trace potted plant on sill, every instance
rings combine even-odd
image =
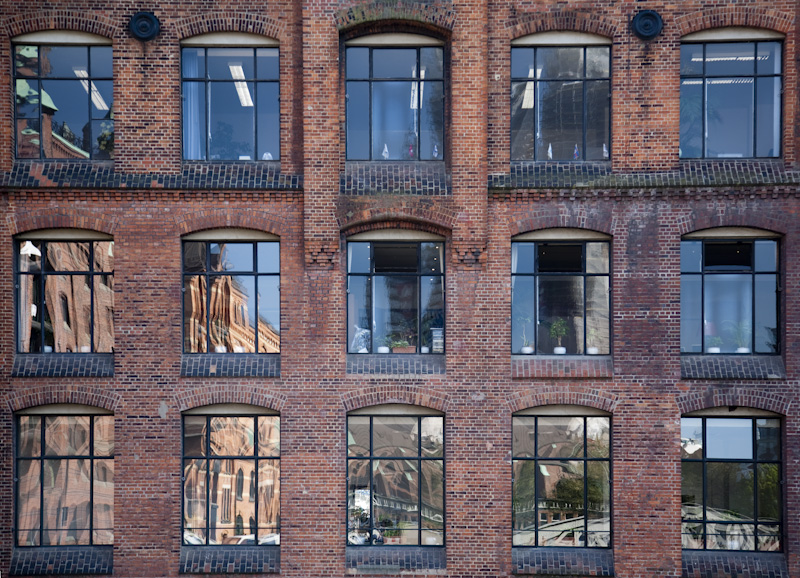
[[[721,353],[721,347],[723,344],[723,339],[718,336],[707,336],[706,341],[707,349],[706,347],[706,352],[712,354],[717,354]]]
[[[568,334],[568,325],[566,319],[562,317],[557,317],[552,323],[549,330],[550,338],[558,344],[554,349],[554,354],[561,355],[566,354],[566,348],[562,346],[561,340]]]
[[[521,324],[522,332],[521,336],[522,345],[519,353],[527,355],[532,354],[534,351],[531,342],[527,337],[526,332],[526,327],[533,322],[532,315],[522,313],[516,316],[516,320]]]
[[[737,322],[731,321],[725,321],[723,325],[730,340],[736,344],[736,348],[735,353],[742,354],[747,354],[751,352],[750,348],[752,337],[752,330],[750,322],[746,321],[741,321]]]

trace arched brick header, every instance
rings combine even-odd
[[[509,40],[535,33],[557,31],[582,32],[596,34],[610,38],[614,38],[618,31],[620,23],[595,13],[591,13],[568,11],[561,11],[545,13],[539,11],[520,14],[515,18],[510,19],[506,27]]]
[[[450,236],[451,231],[432,223],[405,221],[386,221],[368,222],[353,226],[343,231],[344,236],[348,236],[369,231],[384,230],[410,230],[430,233],[446,237]]]
[[[184,214],[176,218],[176,225],[180,236],[187,234],[208,229],[229,228],[243,228],[266,232],[280,236],[285,227],[284,219],[276,215],[263,212],[247,210],[215,209],[213,210],[200,210]]]
[[[609,206],[605,208],[597,207],[577,207],[562,205],[559,206],[533,209],[524,218],[509,224],[509,232],[512,237],[519,234],[537,230],[553,228],[575,228],[592,230],[611,235],[614,228],[614,218]]]
[[[23,34],[51,30],[66,30],[90,33],[102,36],[110,39],[114,38],[115,34],[124,27],[122,23],[114,19],[102,11],[77,10],[38,10],[34,12],[19,13],[9,18],[6,22],[5,28],[8,36],[12,37]]]
[[[446,413],[447,401],[446,394],[433,390],[428,387],[419,387],[403,385],[387,385],[360,389],[355,391],[344,394],[341,397],[345,411],[350,411],[370,406],[388,404],[405,404],[426,407]]]
[[[115,412],[123,398],[117,393],[81,385],[67,386],[60,384],[58,385],[46,385],[28,388],[24,391],[12,392],[7,399],[9,409],[13,412],[33,407],[54,404],[77,404],[93,406]]]
[[[388,22],[395,23],[404,21],[422,24],[434,31],[446,32],[452,31],[455,25],[456,14],[452,7],[405,0],[397,0],[390,3],[384,1],[366,2],[357,3],[349,7],[341,9],[335,12],[334,16],[337,29],[342,32],[368,24]]]
[[[755,204],[727,204],[723,202],[709,202],[705,204],[693,205],[691,212],[680,218],[677,223],[680,235],[700,230],[719,227],[747,227],[763,229],[777,233],[784,234],[790,228],[792,216],[785,212],[757,210]]]
[[[236,11],[210,11],[176,20],[174,24],[177,36],[179,40],[202,34],[217,32],[238,32],[255,34],[272,38],[282,41],[285,39],[285,27],[282,23],[261,14],[247,13]]]
[[[35,230],[57,228],[70,228],[90,230],[113,235],[117,223],[116,219],[109,220],[90,212],[77,209],[49,209],[30,212],[18,212],[7,217],[9,231],[13,235]]]
[[[748,27],[768,29],[788,34],[792,29],[793,14],[776,10],[757,8],[749,8],[733,4],[728,6],[710,7],[676,17],[673,22],[679,36],[703,30],[725,27]]]
[[[214,404],[247,404],[270,409],[281,412],[286,404],[286,397],[281,394],[277,394],[266,391],[262,387],[243,385],[221,384],[212,386],[200,387],[176,394],[174,398],[179,412]]]
[[[681,414],[706,409],[729,406],[746,407],[771,411],[785,416],[789,410],[790,403],[783,395],[764,391],[756,387],[709,387],[700,391],[694,391],[677,396],[676,403]]]
[[[612,413],[618,401],[616,395],[606,394],[595,391],[590,392],[576,389],[572,390],[560,387],[542,388],[514,392],[508,395],[507,402],[512,413],[533,407],[552,405],[575,405],[586,406]]]
[[[455,223],[456,216],[453,211],[442,207],[415,206],[393,207],[365,206],[359,210],[353,210],[352,205],[347,214],[338,215],[340,229],[350,234],[364,230],[380,228],[411,228],[419,230],[428,230],[437,234],[448,235]],[[408,225],[396,224],[395,221],[404,221]]]

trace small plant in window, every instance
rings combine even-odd
[[[706,339],[708,353],[720,353],[723,343],[723,339],[718,336],[708,336]]]
[[[741,321],[737,322],[731,321],[723,322],[723,328],[728,339],[736,345],[736,353],[750,353],[750,346],[752,339],[752,328],[749,321]]]
[[[555,341],[557,345],[554,349],[554,354],[566,354],[566,348],[562,346],[562,339],[568,334],[568,325],[566,319],[562,317],[558,317],[551,324],[549,332],[551,340]]]
[[[525,313],[517,316],[517,320],[521,325],[521,329],[522,333],[520,337],[522,342],[522,346],[520,350],[522,354],[533,354],[533,347],[530,340],[527,338],[526,331],[527,327],[533,322],[532,314]]]

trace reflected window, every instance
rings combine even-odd
[[[610,307],[609,242],[512,242],[512,354],[572,354],[605,355],[610,353]]]
[[[513,491],[512,502],[513,546],[541,546],[611,548],[610,433],[610,417],[558,416],[516,416],[512,418],[513,434]]]
[[[781,156],[781,142],[782,54],[780,41],[764,42],[738,42],[687,44],[681,46],[680,130],[680,157],[685,158],[772,158]]]
[[[715,550],[782,551],[782,520],[781,423],[777,418],[751,418],[683,417],[681,423],[682,488],[682,545],[684,549]]]
[[[608,160],[610,156],[610,48],[606,46],[512,47],[511,55],[511,160],[562,161],[585,161]]]
[[[182,524],[184,545],[280,545],[280,417],[275,415],[240,416],[224,415],[183,415],[183,513]],[[242,495],[245,476],[251,480],[251,499],[243,500]]]
[[[778,327],[778,301],[779,271],[778,241],[769,239],[743,240],[699,239],[681,241],[681,352],[688,353],[778,354],[780,350]]]
[[[108,545],[113,543],[114,513],[114,424],[112,415],[17,415],[16,472],[16,545],[24,546]]]
[[[184,353],[280,353],[280,263],[278,242],[247,242],[183,241]]]
[[[106,353],[114,351],[114,241],[53,241],[29,239],[16,241],[17,267],[18,338],[17,349],[20,353]]]
[[[384,415],[353,415],[348,417],[348,507],[347,544],[353,546],[379,545],[384,546],[444,546],[444,418],[440,416]]]
[[[114,159],[114,125],[112,59],[112,46],[92,45],[94,46],[25,44],[14,46],[16,158],[47,159]]]
[[[444,354],[445,309],[444,305],[444,241],[429,242],[348,242],[348,353],[431,353]]]
[[[445,152],[444,125],[444,49],[440,46],[410,46],[389,48],[360,46],[348,46],[346,50],[347,160],[443,160]]]
[[[183,47],[181,52],[183,103],[183,159],[190,160],[229,161],[234,160],[280,160],[279,81],[279,50],[275,48],[213,48]]]

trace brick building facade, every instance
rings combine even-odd
[[[800,576],[800,396],[800,317],[793,306],[800,291],[800,157],[797,0],[668,3],[435,0],[193,3],[0,2],[0,199],[3,215],[0,381],[0,573],[141,576],[276,573],[292,577],[362,575],[508,576],[514,574],[641,577]],[[250,116],[251,140],[216,124],[228,111],[211,102],[223,85]],[[161,26],[154,39],[137,40],[128,24],[139,10],[153,13]],[[398,101],[414,127],[399,129],[385,108]],[[61,270],[49,255],[58,248],[84,252]],[[546,70],[574,57],[582,63],[576,74]],[[250,265],[219,265],[234,249],[243,251]],[[653,13],[637,36],[632,19],[645,8]],[[381,432],[399,436],[394,447],[380,446]],[[415,65],[386,73],[402,55]],[[222,57],[224,83],[211,68]],[[261,259],[277,242],[279,257]],[[696,103],[701,125],[690,125]]]

